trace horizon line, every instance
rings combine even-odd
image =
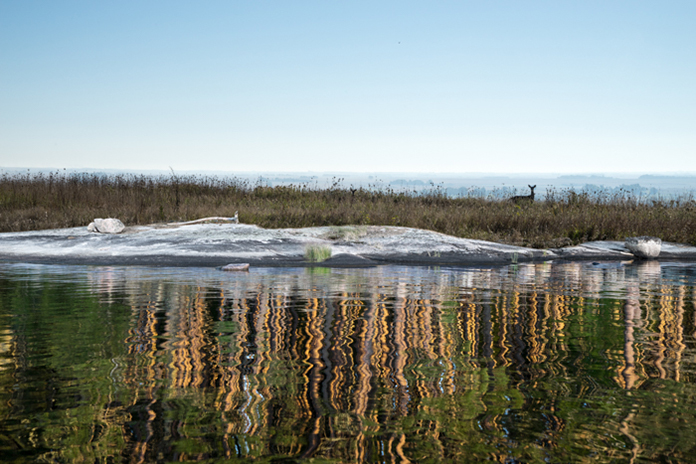
[[[546,177],[575,176],[590,177],[635,176],[696,177],[696,171],[681,172],[674,171],[595,171],[573,172],[569,171],[547,172],[503,172],[485,171],[463,172],[423,171],[371,171],[313,170],[290,171],[254,170],[242,170],[238,171],[206,169],[174,169],[170,167],[165,169],[111,168],[95,168],[91,167],[71,168],[41,167],[4,167],[0,167],[0,172],[8,171],[19,172],[23,171],[58,172],[62,171],[71,172],[96,172],[131,173],[146,173],[171,174],[184,173],[218,175],[323,175],[348,175],[359,176],[380,175],[401,176],[406,175],[429,176],[436,176],[441,177],[445,176],[462,177],[468,176],[479,177],[520,177],[531,176]]]

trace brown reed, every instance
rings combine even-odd
[[[255,224],[267,228],[291,228],[334,225],[384,225],[420,228],[457,236],[539,248],[564,246],[594,240],[623,240],[626,236],[649,235],[668,241],[696,245],[696,201],[690,196],[674,199],[640,200],[627,192],[597,195],[569,190],[547,192],[544,200],[519,204],[509,201],[477,197],[453,198],[437,187],[425,192],[396,191],[390,188],[346,188],[338,178],[326,189],[306,184],[271,187],[234,178],[187,176],[167,176],[71,174],[30,174],[0,175],[0,232],[8,232],[85,226],[96,217],[117,217],[127,225],[184,221],[211,216],[233,216],[237,210],[241,222]]]

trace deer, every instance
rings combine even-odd
[[[534,190],[536,187],[536,185],[532,186],[533,185],[528,185],[531,191],[531,195],[514,196],[510,198],[510,200],[516,203],[524,202],[529,201],[529,202],[533,202],[535,197]]]

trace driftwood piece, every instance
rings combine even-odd
[[[238,212],[235,212],[235,217],[217,217],[219,216],[212,217],[208,217],[190,221],[171,223],[167,225],[171,226],[182,226],[213,222],[230,223],[239,224],[239,219]]]

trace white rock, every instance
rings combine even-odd
[[[114,218],[108,218],[104,219],[100,218],[96,218],[93,222],[88,225],[88,232],[96,232],[110,234],[116,234],[121,233],[125,229],[125,225],[118,219]]]
[[[248,271],[250,267],[249,263],[236,263],[232,264],[229,264],[222,267],[221,268],[222,271],[232,272],[239,271]]]
[[[640,258],[655,258],[660,254],[662,242],[659,238],[647,236],[642,236],[640,237],[630,237],[625,239],[625,246],[636,256]]]

